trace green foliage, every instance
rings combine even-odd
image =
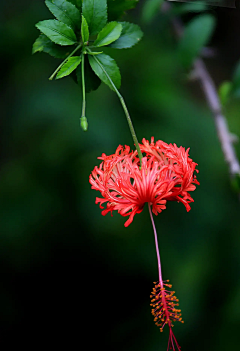
[[[129,48],[136,44],[142,38],[143,34],[139,26],[138,25],[126,22],[119,22],[122,26],[122,31],[120,36],[115,42],[110,45],[110,47],[119,49],[128,48]]]
[[[82,0],[66,0],[76,6],[79,10],[81,9],[82,5]]]
[[[77,40],[76,36],[74,32],[70,27],[63,23],[56,20],[45,20],[36,24],[36,27],[52,41],[57,44],[62,45],[71,45],[75,44]]]
[[[98,77],[113,90],[114,90],[112,85],[108,77],[108,75],[117,89],[119,89],[121,85],[121,78],[119,69],[115,61],[109,55],[103,54],[101,54],[96,57],[97,56],[90,56],[89,54],[89,62],[93,70]]]
[[[75,6],[67,1],[63,0],[46,0],[45,2],[47,6],[53,15],[60,21],[66,24],[72,28],[73,30],[75,29],[79,29],[80,27],[81,19],[79,11]]]
[[[81,31],[82,40],[84,44],[88,42],[89,38],[89,31],[87,22],[85,18],[83,17],[85,16],[82,16],[82,20]]]
[[[119,69],[114,59],[100,51],[98,48],[106,46],[120,49],[129,48],[136,44],[141,38],[143,34],[137,25],[126,22],[120,22],[112,21],[107,23],[107,3],[110,8],[110,18],[114,16],[118,17],[122,15],[124,11],[135,6],[138,1],[128,1],[122,0],[118,1],[96,0],[79,1],[55,0],[45,0],[46,6],[57,19],[41,21],[35,25],[42,33],[37,39],[33,45],[32,53],[41,52],[45,52],[57,58],[63,58],[65,59],[57,68],[49,78],[51,80],[55,77],[59,79],[70,75],[82,90],[83,100],[82,118],[85,118],[85,92],[90,92],[97,89],[102,81],[115,91],[121,86],[121,77]],[[83,130],[87,130],[85,119],[81,123]],[[85,55],[88,56],[88,60],[84,60]],[[96,39],[92,36],[97,36]]]
[[[186,27],[182,38],[179,44],[179,53],[180,59],[184,67],[188,69],[190,68],[194,60],[199,53],[202,47],[207,44],[213,32],[215,25],[215,18],[212,16],[207,14],[205,15],[201,15],[197,17],[190,21]]]
[[[43,34],[41,34],[36,40],[33,45],[32,53],[40,52],[44,52],[56,58],[60,58],[64,59],[65,58],[70,54],[70,50],[69,46],[61,46],[57,45],[54,43],[47,37]]]
[[[110,21],[118,19],[125,13],[125,11],[135,8],[138,2],[138,0],[109,0],[107,1],[108,9],[108,17]]]
[[[142,17],[143,21],[147,23],[151,21],[157,13],[159,11],[160,7],[162,4],[164,0],[149,0],[145,1],[142,12]]]
[[[47,20],[39,22],[36,26],[42,33],[33,45],[33,53],[44,51],[57,58],[67,58],[69,55],[69,60],[63,62],[50,77],[52,80],[56,74],[58,79],[70,74],[77,68],[80,62],[73,54],[80,50],[79,56],[86,53],[90,56],[98,56],[98,60],[88,57],[91,63],[92,69],[86,65],[86,91],[89,92],[96,89],[100,84],[100,79],[114,90],[109,80],[107,74],[111,78],[116,87],[120,87],[121,79],[119,69],[116,63],[111,57],[96,50],[99,47],[107,46],[120,49],[129,48],[136,44],[141,38],[143,34],[138,25],[125,22],[118,22],[114,21],[107,23],[107,3],[110,8],[111,15],[119,16],[126,10],[135,6],[138,1],[108,1],[104,0],[100,1],[94,0],[83,1],[82,6],[80,6],[81,1],[53,0],[46,0],[45,3],[57,20]],[[90,35],[97,35],[97,38],[91,46],[91,50],[88,49]],[[80,80],[82,78],[80,68],[74,78],[81,87]],[[76,40],[79,35],[80,24],[81,22],[81,36],[80,41]],[[80,12],[82,8],[82,22]],[[60,47],[63,46],[69,46],[66,48]],[[68,47],[73,46],[72,50]],[[96,65],[100,66],[97,69]],[[93,78],[95,72],[96,76]]]
[[[219,97],[223,106],[232,98],[239,98],[240,96],[240,62],[239,62],[236,67],[233,74],[232,79],[232,81],[225,81],[220,85],[219,90]]]
[[[58,73],[56,77],[56,79],[59,79],[69,75],[77,68],[81,61],[81,57],[77,56],[71,56],[67,61],[61,68]]]
[[[229,99],[232,91],[232,82],[228,81],[225,81],[220,85],[218,93],[219,95],[220,101],[223,107],[224,106],[225,106]]]
[[[105,46],[110,44],[115,41],[120,37],[122,29],[122,25],[116,22],[109,22],[100,32],[98,35],[98,36],[93,45],[97,47]]]
[[[82,8],[82,13],[86,20],[88,24],[89,30],[90,35],[95,35],[99,33],[106,24],[107,22],[107,4],[106,0],[86,0],[88,1],[83,1]]]

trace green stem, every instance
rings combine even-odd
[[[82,59],[81,64],[82,82],[82,92],[83,96],[82,103],[82,114],[80,120],[80,126],[82,127],[83,131],[87,131],[88,127],[88,124],[87,119],[85,115],[86,106],[86,102],[85,85],[85,78],[84,65],[85,55],[83,52],[81,56]]]
[[[97,58],[97,57],[93,55],[92,57],[93,57],[104,73],[108,79],[114,90],[119,98],[126,116],[127,120],[130,130],[133,140],[139,156],[140,161],[140,165],[142,165],[142,158],[143,156],[141,151],[140,148],[136,134],[132,123],[131,118],[124,100],[122,96],[119,92],[115,85],[106,71],[100,62]],[[92,51],[87,48],[86,48],[89,53]]]
[[[85,117],[86,102],[85,87],[85,83],[84,66],[84,54],[82,54],[81,71],[82,69],[82,91],[83,95],[82,108],[82,117]]]
[[[79,50],[82,45],[83,44],[79,44],[66,59],[61,63],[49,78],[49,80],[52,80],[54,77],[58,72],[61,68],[68,60],[77,50]]]

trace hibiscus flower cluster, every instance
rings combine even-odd
[[[142,212],[145,203],[149,203],[152,208],[152,212],[156,215],[166,208],[167,201],[175,201],[182,202],[185,206],[188,212],[191,208],[189,204],[194,201],[188,192],[194,191],[198,182],[196,178],[196,169],[197,163],[193,162],[189,155],[189,148],[179,147],[175,144],[168,144],[160,140],[154,142],[153,136],[150,143],[147,139],[143,139],[140,148],[143,155],[141,159],[136,151],[131,151],[129,145],[124,147],[119,145],[115,153],[111,155],[102,154],[99,158],[102,162],[98,167],[96,166],[92,172],[89,179],[93,189],[100,191],[102,198],[97,197],[96,202],[103,210],[101,215],[106,215],[109,211],[111,214],[115,209],[120,215],[129,217],[125,223],[125,227],[130,225],[135,215]],[[106,209],[102,206],[106,202]]]

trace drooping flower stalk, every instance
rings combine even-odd
[[[135,146],[139,157],[140,162],[140,166],[141,166],[142,160],[143,155],[142,154],[140,147],[134,128],[130,115],[125,102],[122,96],[115,85],[107,72],[104,68],[103,66],[96,56],[93,56],[93,58],[99,66],[107,78],[113,89],[116,93],[120,101],[124,111],[129,127]],[[90,53],[91,53],[91,50],[88,48],[85,49]]]
[[[159,282],[154,282],[155,286],[150,296],[151,300],[152,314],[155,318],[154,317],[155,324],[159,327],[161,332],[162,332],[165,325],[169,325],[169,331],[168,350],[181,350],[181,349],[172,330],[174,320],[183,323],[181,315],[181,310],[174,308],[180,304],[177,303],[179,300],[174,296],[175,292],[167,290],[167,288],[171,288],[173,286],[169,284],[169,280],[163,281],[162,277],[161,262],[156,228],[152,214],[151,205],[152,204],[148,203],[149,212],[152,223],[154,234],[158,265]],[[177,349],[175,349],[175,344],[176,346]]]
[[[163,284],[162,277],[161,262],[159,249],[158,242],[157,233],[153,217],[151,208],[151,204],[149,203],[148,202],[148,207],[151,220],[153,228],[155,241],[156,252],[157,256],[158,265],[159,281],[162,288],[162,282]]]

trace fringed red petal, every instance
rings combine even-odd
[[[150,203],[152,206],[152,211],[156,215],[166,208],[166,201],[179,201],[183,203],[188,211],[191,209],[189,203],[194,202],[188,191],[195,191],[195,184],[199,184],[194,174],[196,165],[188,156],[189,150],[182,147],[177,147],[176,144],[167,144],[160,140],[155,143],[153,136],[150,143],[145,138],[140,145],[141,151],[145,154],[142,160],[142,165],[140,170],[140,161],[137,152],[130,151],[130,147],[125,145],[125,147],[119,145],[115,153],[108,156],[104,154],[99,158],[102,162],[99,167],[95,167],[89,179],[93,189],[100,191],[103,198],[97,198],[96,201],[103,210],[102,204],[107,202],[107,208],[101,213],[104,215],[115,210],[123,216],[130,216],[124,225],[127,226],[133,221],[134,216],[142,211],[145,203]]]

